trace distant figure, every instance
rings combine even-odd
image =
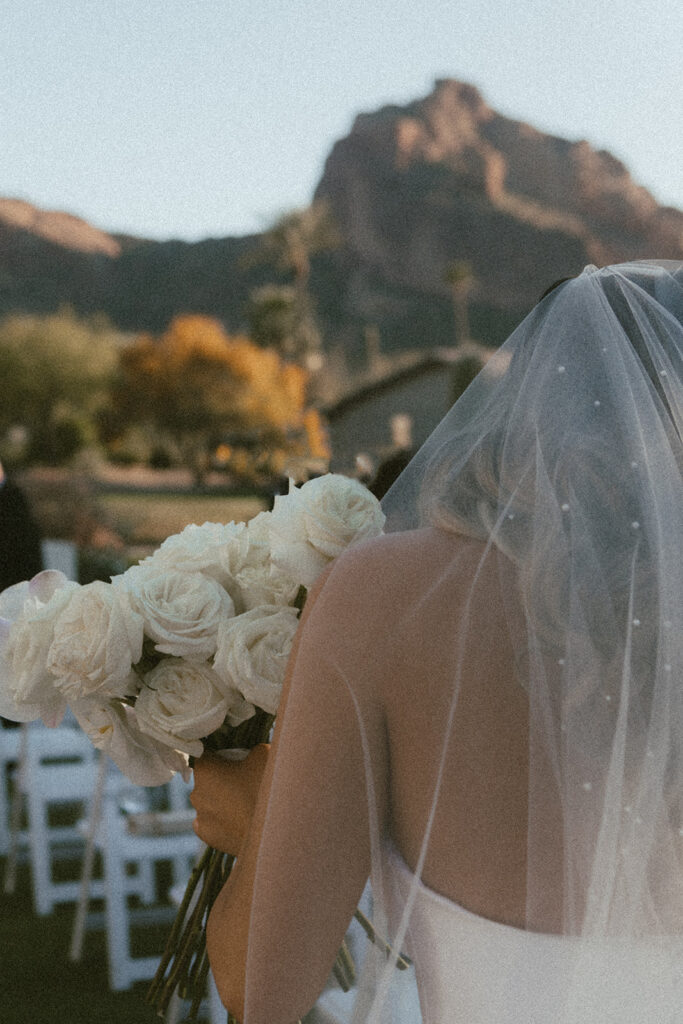
[[[373,495],[381,500],[398,477],[408,465],[415,453],[413,449],[399,449],[387,457],[378,467],[374,479],[368,486]]]
[[[30,579],[43,568],[40,535],[23,492],[5,473],[2,463],[0,463],[0,591],[18,582]]]
[[[286,495],[289,489],[289,478],[283,474],[278,477],[272,484],[267,494],[267,499],[266,511],[272,511],[274,507],[276,497]]]
[[[0,592],[14,584],[31,578],[43,569],[40,534],[23,493],[7,476],[0,461]],[[18,723],[0,719],[0,726],[11,728],[17,727]]]

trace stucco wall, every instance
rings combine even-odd
[[[442,366],[432,368],[388,388],[370,394],[349,405],[330,420],[329,429],[332,451],[331,468],[335,471],[350,472],[354,470],[356,454],[367,453],[377,461],[386,456],[393,448],[391,425],[392,417],[398,414],[406,414],[412,418],[412,446],[417,447],[426,439],[451,406],[454,397],[451,367]]]

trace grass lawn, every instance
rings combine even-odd
[[[19,866],[16,894],[10,896],[0,892],[0,1024],[159,1024],[160,1019],[145,1000],[149,982],[137,982],[126,992],[111,992],[108,986],[105,933],[102,927],[86,931],[81,963],[72,963],[68,957],[74,913],[74,904],[58,905],[50,915],[38,918],[33,910],[29,867],[24,864]],[[148,924],[133,930],[132,943],[136,955],[154,955],[162,951],[171,924]],[[329,1016],[320,1017],[314,1009],[301,1024],[329,1024]],[[0,882],[4,876],[5,859],[0,857]],[[208,1006],[198,1020],[203,1024],[208,1020]]]
[[[159,544],[167,537],[180,531],[189,523],[247,521],[266,507],[261,497],[234,497],[206,494],[176,493],[165,494],[137,492],[129,493],[100,493],[97,501],[110,523],[124,538],[128,544]]]
[[[58,906],[51,915],[39,918],[34,913],[31,900],[30,880],[27,866],[20,866],[16,893],[11,896],[0,893],[0,1021],[4,1024],[154,1024],[158,1019],[144,1000],[147,982],[137,983],[129,991],[116,993],[109,991],[107,977],[105,935],[104,930],[89,930],[86,935],[82,962],[75,964],[69,961],[68,954],[74,910],[73,904]],[[151,952],[161,948],[168,928],[158,925],[145,929],[145,944],[154,943]],[[4,860],[0,858],[0,878],[4,873]]]

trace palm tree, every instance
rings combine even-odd
[[[456,259],[447,264],[444,271],[444,281],[449,285],[452,297],[455,329],[456,345],[470,340],[469,317],[469,298],[475,283],[475,277],[470,263],[466,260]]]
[[[327,251],[338,246],[340,241],[339,232],[330,211],[329,206],[325,200],[315,200],[310,206],[283,214],[265,233],[262,239],[263,252],[274,257],[276,264],[279,268],[293,273],[295,287],[300,294],[308,289],[311,267],[311,257],[319,252]]]
[[[335,248],[340,244],[340,236],[326,200],[315,200],[310,206],[283,214],[262,236],[259,256],[263,259],[272,260],[277,268],[293,275],[295,321],[296,325],[293,335],[293,347],[297,355],[312,372],[320,369],[322,361],[322,343],[315,316],[310,290],[311,259],[315,254]]]
[[[266,348],[273,347],[286,359],[295,359],[297,354],[297,342],[296,333],[298,312],[297,305],[297,295],[292,285],[266,284],[251,291],[246,309],[250,337],[260,346]]]

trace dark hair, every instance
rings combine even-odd
[[[374,496],[381,500],[389,489],[411,460],[415,452],[411,449],[400,449],[389,456],[381,463],[377,470],[374,479],[368,487]]]
[[[570,280],[574,280],[574,275],[569,275],[555,280],[552,284],[547,287],[539,297],[537,301],[540,302],[558,287],[562,284]]]

